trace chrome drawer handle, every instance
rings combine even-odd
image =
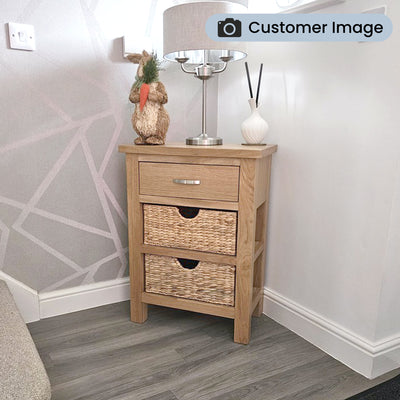
[[[201,183],[201,181],[200,180],[196,180],[180,179],[173,179],[173,182],[177,184],[190,185],[200,185]]]

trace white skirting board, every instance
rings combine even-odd
[[[38,292],[17,280],[0,270],[0,279],[5,281],[8,287],[14,298],[16,304],[25,322],[31,322],[36,321],[40,319],[40,313]]]
[[[40,293],[13,278],[0,270],[0,278],[6,282],[13,296],[17,306],[23,318],[26,323],[37,321],[41,319],[96,307],[100,306],[124,301],[130,299],[130,292],[129,277],[89,284],[71,288],[56,290],[44,293]]]
[[[73,312],[105,305],[124,301],[130,299],[130,292],[129,277],[89,284],[71,288],[64,289],[43,293],[39,293],[40,315],[41,319]]]
[[[313,312],[309,310],[268,288],[264,288],[264,314],[291,330],[349,367],[370,379],[400,367],[400,336],[389,338],[376,342],[369,341]]]

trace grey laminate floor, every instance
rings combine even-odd
[[[221,318],[158,307],[150,307],[148,321],[142,325],[131,323],[129,319],[129,303],[125,302],[51,318],[30,324],[29,328],[49,375],[53,391],[53,400],[134,400],[146,399],[157,400],[229,400],[254,399],[261,400],[342,400],[351,395],[366,389],[399,373],[399,370],[374,381],[367,380],[290,331],[266,317],[254,318],[251,343],[246,346],[232,343],[233,321]]]

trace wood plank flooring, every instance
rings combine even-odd
[[[248,346],[233,343],[233,321],[226,319],[154,306],[149,308],[149,320],[143,324],[135,324],[129,321],[129,302],[124,302],[42,320],[28,325],[30,331],[48,372],[53,392],[52,400],[274,400],[342,400],[397,375],[398,370],[372,381],[362,377],[295,334],[265,316],[253,318],[252,339]]]

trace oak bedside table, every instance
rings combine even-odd
[[[277,145],[257,146],[229,145],[206,147],[179,144],[169,144],[161,146],[129,145],[119,145],[119,151],[126,154],[127,191],[129,231],[129,254],[131,293],[131,320],[142,324],[147,318],[147,305],[152,304],[208,314],[234,319],[234,342],[249,344],[251,329],[251,316],[261,316],[263,305],[264,270],[266,252],[266,231],[272,154],[277,150]]]

